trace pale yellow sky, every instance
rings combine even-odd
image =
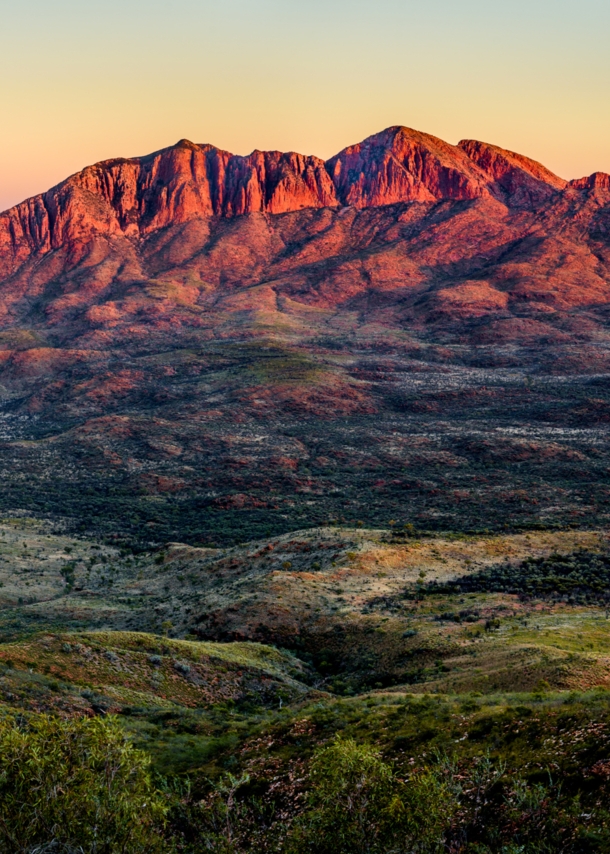
[[[254,148],[292,149],[325,157],[391,124],[403,124],[433,133],[453,143],[464,137],[482,139],[529,155],[568,179],[610,168],[610,53],[605,46],[610,28],[610,2],[597,0],[516,0],[492,3],[481,0],[312,0],[172,0],[54,0],[53,5],[40,0],[0,1],[3,25],[0,34],[0,210],[42,191],[91,162],[115,156],[143,155],[185,137],[246,154]]]

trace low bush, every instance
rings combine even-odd
[[[407,780],[398,779],[391,766],[383,761],[378,753],[368,745],[361,745],[352,740],[337,737],[330,746],[318,750],[312,762],[309,807],[298,821],[292,836],[292,850],[301,854],[335,854],[342,852],[353,854],[386,854],[390,852],[429,852],[440,850],[444,832],[456,807],[454,794],[439,775],[430,770],[413,772]]]

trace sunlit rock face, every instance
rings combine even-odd
[[[395,126],[347,148],[328,161],[293,153],[255,151],[246,158],[184,140],[174,146],[142,158],[109,160],[89,167],[54,188],[0,214],[0,321],[5,327],[60,328],[70,337],[104,330],[107,343],[145,317],[150,330],[171,314],[173,323],[201,328],[215,306],[244,321],[244,312],[263,311],[291,315],[301,306],[330,308],[367,306],[369,320],[383,311],[384,324],[434,329],[482,318],[504,321],[532,313],[543,323],[554,313],[587,306],[594,313],[609,301],[608,238],[610,223],[610,177],[600,173],[568,183],[528,157],[470,139],[453,146],[431,135]],[[519,323],[512,323],[515,336],[519,337]]]
[[[410,129],[393,126],[326,160],[294,153],[256,151],[245,157],[185,141],[142,158],[112,160],[90,166],[56,187],[0,214],[0,468],[6,487],[0,506],[48,507],[90,525],[131,525],[144,536],[114,494],[136,501],[152,537],[189,538],[177,525],[210,533],[218,519],[259,519],[262,532],[282,518],[288,530],[313,519],[377,513],[380,520],[422,512],[424,525],[484,526],[513,517],[599,520],[606,501],[596,471],[610,468],[601,431],[610,418],[604,378],[610,371],[610,176],[600,173],[568,183],[527,157],[472,139],[454,145]]]

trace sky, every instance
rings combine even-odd
[[[456,143],[463,138],[475,138],[529,155],[568,179],[610,168],[610,2],[603,0],[251,0],[0,0],[0,210],[45,190],[87,165],[110,157],[144,155],[186,138],[245,155],[255,148],[289,150],[326,157],[391,125],[403,124]]]

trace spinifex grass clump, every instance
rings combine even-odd
[[[447,583],[431,582],[424,587],[427,593],[506,593],[519,595],[525,598],[543,598],[555,601],[568,601],[575,604],[610,604],[610,555],[595,553],[582,550],[566,555],[552,555],[547,558],[529,558],[516,566],[507,562],[493,566],[479,572],[466,575]]]

